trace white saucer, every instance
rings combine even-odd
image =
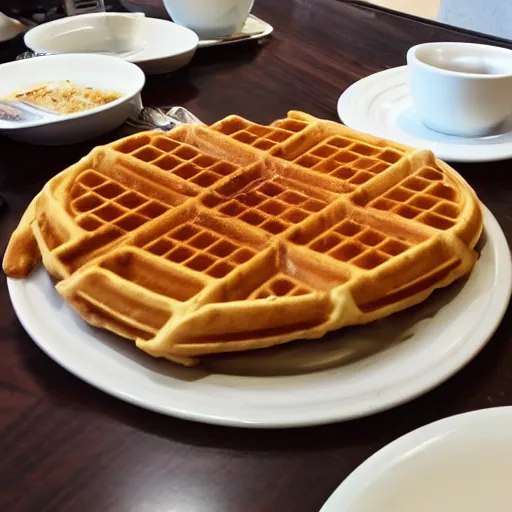
[[[270,35],[273,31],[273,26],[250,13],[241,31],[242,34],[248,34],[252,33],[255,34],[242,39],[226,40],[200,40],[198,47],[200,48],[230,44],[262,38]]]
[[[512,471],[512,407],[500,407],[481,410],[454,416],[433,423],[409,433],[388,445],[372,456],[360,466],[342,483],[325,504],[319,512],[449,512],[479,512],[483,511],[506,512],[511,511],[512,491],[509,478]]]
[[[499,224],[484,206],[484,236],[479,260],[468,278],[435,293],[423,304],[374,323],[331,333],[322,339],[298,342],[250,353],[220,356],[208,361],[208,366],[201,368],[184,368],[162,360],[153,359],[134,347],[134,343],[90,326],[81,320],[56,291],[53,282],[44,268],[40,267],[24,280],[8,279],[8,288],[13,306],[26,331],[49,356],[78,377],[120,399],[160,413],[203,422],[246,427],[284,427],[323,424],[372,414],[408,401],[431,389],[450,377],[471,360],[485,345],[499,324],[509,302],[511,286],[511,260],[507,242]]]
[[[484,137],[464,138],[442,134],[429,129],[416,116],[407,80],[407,67],[403,66],[379,72],[356,82],[342,93],[339,99],[337,107],[339,117],[347,126],[360,131],[392,140],[413,147],[432,150],[440,159],[457,162],[484,162],[501,160],[512,158],[512,117],[507,121],[496,134]]]
[[[241,33],[249,33],[260,32],[256,34],[242,39],[229,40],[225,41],[212,39],[213,40],[200,40],[198,46],[199,48],[237,43],[250,40],[259,39],[270,35],[273,31],[273,26],[252,14],[249,14]],[[144,12],[148,16],[158,18],[163,16],[167,19],[167,14],[163,15],[161,10],[149,4],[138,2],[135,0],[120,0],[121,5],[129,12]]]

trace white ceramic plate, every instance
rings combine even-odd
[[[104,91],[115,91],[123,94],[120,98],[99,107],[72,114],[50,117],[24,122],[15,122],[0,120],[0,132],[14,139],[35,144],[58,145],[83,141],[107,133],[124,123],[137,106],[140,112],[140,94],[145,82],[144,73],[135,65],[114,57],[91,54],[62,54],[11,62],[0,65],[0,97],[8,96],[19,90],[51,82],[68,80],[77,85],[95,88]]]
[[[71,53],[70,48],[75,52],[101,51],[97,48],[107,48],[118,53],[114,55],[137,65],[147,74],[158,74],[174,71],[188,64],[195,54],[199,40],[198,36],[191,30],[167,20],[147,18],[142,15],[115,13],[94,13],[64,18],[40,25],[28,31],[24,37],[25,44],[35,53]],[[91,33],[96,39],[91,41]]]
[[[67,305],[57,293],[46,271],[40,268],[25,280],[8,279],[8,287],[16,313],[28,333],[51,358],[85,381],[125,401],[168,415],[210,423],[249,427],[282,427],[321,424],[368,415],[394,406],[416,397],[444,381],[472,359],[490,338],[504,314],[511,293],[511,262],[507,242],[495,218],[485,208],[485,236],[480,258],[468,279],[436,293],[421,305],[370,325],[341,330],[316,341],[299,342],[268,350],[219,358],[209,363],[209,370],[179,367],[165,361],[154,360],[136,349],[133,343],[88,326]]]
[[[465,138],[442,134],[429,129],[420,121],[415,112],[408,84],[407,67],[403,66],[379,72],[358,81],[344,91],[340,97],[337,106],[338,114],[343,123],[354,129],[385,138],[416,148],[432,150],[440,159],[456,162],[481,162],[494,161],[512,158],[512,117],[493,135],[483,137]]]
[[[476,411],[447,418],[418,429],[396,440],[372,456],[354,471],[338,488],[322,508],[321,512],[479,512],[485,511],[508,512],[512,509],[512,489],[510,477],[512,473],[512,407],[501,407]]]
[[[246,34],[254,33],[254,35],[241,39],[229,40],[225,41],[219,40],[199,40],[199,48],[238,43],[240,42],[263,38],[269,35],[273,32],[273,28],[270,24],[251,14],[250,13],[242,29],[241,33]]]

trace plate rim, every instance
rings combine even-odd
[[[498,406],[469,411],[445,417],[414,429],[393,440],[372,454],[361,463],[336,487],[322,507],[319,512],[337,512],[347,505],[346,499],[351,499],[363,490],[366,484],[376,482],[387,466],[409,450],[413,450],[421,442],[425,443],[434,438],[452,431],[460,429],[473,422],[486,421],[495,417],[500,418],[504,417],[512,423],[512,406]]]
[[[269,36],[274,31],[274,27],[269,23],[253,14],[249,12],[248,18],[252,18],[262,24],[265,28],[263,32],[242,39],[238,39],[225,41],[217,41],[213,39],[209,39],[203,40],[199,39],[198,45],[198,49],[238,43],[254,40],[260,39]]]
[[[140,58],[140,54],[141,53],[122,59],[137,65],[153,64],[162,61],[167,61],[171,59],[177,59],[192,52],[191,59],[196,52],[200,40],[196,33],[187,27],[178,24],[170,20],[147,17],[141,18],[141,23],[147,25],[150,29],[151,25],[157,26],[158,25],[165,26],[169,32],[173,30],[177,32],[187,33],[192,36],[195,42],[188,48],[184,50],[172,52],[158,56],[154,56],[149,58]]]
[[[378,80],[379,77],[385,80],[386,75],[405,73],[408,65],[403,65],[382,70],[362,78],[353,83],[344,90],[339,97],[337,103],[337,114],[340,121],[350,128],[370,134],[379,137],[386,137],[386,135],[378,130],[374,130],[365,122],[355,122],[350,114],[351,110],[353,110],[351,100],[357,93],[358,89],[368,83]],[[495,152],[495,155],[490,155],[478,150],[480,148],[497,147],[501,144],[478,145],[469,145],[459,144],[458,147],[471,148],[470,156],[454,155],[449,148],[455,144],[448,144],[441,141],[437,142],[433,141],[444,149],[437,149],[434,152],[438,158],[451,162],[468,163],[479,163],[501,161],[512,158],[512,142],[502,144],[501,147],[510,148],[506,151],[502,148],[502,152]],[[410,146],[410,142],[396,138],[391,140]],[[418,140],[423,140],[427,145],[432,142],[417,136]]]
[[[256,417],[240,417],[230,413],[207,413],[183,407],[179,403],[174,406],[158,403],[149,403],[125,390],[111,387],[100,377],[83,374],[83,370],[77,362],[69,361],[62,357],[52,344],[39,335],[39,328],[33,324],[29,314],[25,315],[20,313],[24,281],[7,278],[8,289],[11,301],[17,317],[30,338],[52,359],[72,374],[96,388],[119,399],[148,410],[177,418],[224,426],[254,428],[290,428],[321,425],[350,420],[375,414],[413,400],[438,386],[450,378],[464,367],[480,352],[490,339],[500,324],[508,305],[512,291],[512,260],[505,236],[498,222],[488,208],[482,205],[484,216],[484,228],[488,238],[492,240],[495,246],[494,262],[495,272],[500,271],[499,285],[489,300],[487,307],[492,314],[466,337],[462,345],[447,360],[450,365],[438,365],[434,371],[427,371],[415,380],[409,381],[409,385],[399,389],[393,386],[378,397],[378,402],[365,403],[352,411],[344,411],[331,403],[327,411],[306,416],[299,409],[299,414],[294,413],[285,421],[279,416],[274,419],[272,412],[257,411]],[[411,382],[415,384],[411,391]]]

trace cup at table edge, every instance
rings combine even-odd
[[[409,86],[416,112],[422,123],[432,130],[446,134],[464,137],[477,137],[493,134],[512,112],[512,50],[483,44],[443,42],[439,43],[426,43],[413,46],[407,51],[407,62]]]
[[[194,31],[203,40],[218,38],[241,32],[244,24],[254,4],[254,0],[163,0],[164,5],[173,22],[186,27]]]

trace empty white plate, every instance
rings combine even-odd
[[[205,40],[200,40],[198,47],[201,48],[222,45],[239,43],[240,42],[258,39],[269,36],[273,31],[273,26],[250,13],[242,29],[241,33],[249,36],[240,39],[226,40],[219,39]]]
[[[199,38],[194,32],[187,28],[166,20],[145,17],[141,15],[136,17],[138,23],[136,27],[127,27],[132,29],[134,41],[132,51],[123,51],[115,56],[137,65],[147,74],[155,74],[171,72],[188,64],[194,55],[198,46]],[[119,51],[119,43],[126,45],[126,37],[115,37],[122,28],[121,23],[128,21],[134,16],[118,13],[92,13],[58,20],[40,25],[30,30],[25,34],[24,39],[26,46],[36,53],[62,53],[64,48],[69,47],[72,41],[75,52],[87,52],[94,48],[94,41],[90,41],[90,35],[107,41],[111,40],[113,45],[112,50]],[[83,34],[83,45],[77,38],[78,33]],[[121,22],[117,29],[116,21]],[[70,44],[65,44],[69,38]]]
[[[485,512],[509,512],[512,508],[512,406],[482,410],[446,418],[409,433],[388,445],[368,459],[345,480],[324,505],[320,512]]]
[[[457,162],[483,162],[507,159],[512,157],[512,118],[502,125],[497,133],[483,137],[466,138],[447,135],[431,130],[424,125],[416,115],[408,84],[407,66],[382,71],[360,80],[345,90],[338,100],[338,114],[343,123],[352,128],[364,132],[389,139],[415,148],[432,150],[440,159]]]

